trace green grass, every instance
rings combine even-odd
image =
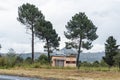
[[[102,72],[111,71],[118,71],[120,70],[116,67],[113,67],[109,69],[108,67],[80,67],[80,70],[83,71],[104,71]]]

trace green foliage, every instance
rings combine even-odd
[[[20,22],[25,25],[27,25],[25,26],[29,29],[33,29],[31,28],[35,26],[33,25],[39,20],[43,20],[44,18],[43,13],[42,15],[41,11],[39,11],[37,7],[34,5],[27,3],[25,4],[21,5],[23,6],[18,7],[18,18],[17,18],[19,22]]]
[[[25,60],[25,63],[28,64],[32,64],[32,58],[31,57],[27,57]]]
[[[38,62],[40,62],[42,64],[48,64],[48,57],[45,55],[44,54],[40,55],[40,57],[38,58]]]
[[[16,59],[17,57],[15,53],[14,49],[10,48],[7,55],[6,56],[7,66],[12,67],[15,65]]]
[[[18,7],[18,18],[17,18],[19,22],[20,22],[25,25],[26,25],[27,29],[30,29],[32,34],[32,62],[34,62],[34,36],[35,30],[34,32],[35,28],[34,30],[36,22],[44,20],[44,17],[42,13],[41,14],[41,10],[40,12],[37,7],[34,7],[36,6],[28,3],[25,4],[21,5],[23,6]]]
[[[0,66],[6,66],[7,64],[6,58],[4,57],[0,57]]]
[[[94,67],[99,67],[100,65],[101,64],[97,61],[94,61],[93,64]]]
[[[41,22],[37,22],[35,30],[36,32],[36,36],[40,39],[42,39],[46,42],[44,48],[46,49],[44,50],[48,52],[48,60],[50,64],[50,54],[55,48],[56,50],[58,46],[59,47],[60,36],[59,38],[58,35],[55,30],[54,30],[52,25],[51,22],[47,21],[43,21],[41,25]]]
[[[114,56],[116,56],[118,52],[118,45],[116,44],[116,40],[112,37],[114,36],[112,36],[108,37],[108,39],[106,40],[105,47],[105,57],[103,57],[104,61],[110,66],[108,67],[112,67],[114,64],[115,63]]]
[[[17,56],[15,61],[15,65],[21,66],[23,64],[24,60],[22,57],[18,56]]]
[[[88,19],[88,17],[84,14],[86,13],[83,13],[79,12],[79,13],[74,15],[72,18],[73,19],[69,21],[65,27],[66,27],[67,31],[65,32],[64,33],[66,37],[67,38],[72,40],[72,42],[73,42],[78,45],[75,45],[78,47],[76,47],[78,50],[77,65],[78,67],[79,63],[78,65],[79,61],[79,56],[81,51],[81,47],[82,48],[88,49],[87,50],[92,48],[92,41],[93,41],[98,38],[98,35],[96,34],[97,28],[92,22],[92,21]]]
[[[118,66],[120,71],[120,52],[119,49],[117,55],[113,57],[115,61],[115,66]]]
[[[17,63],[17,58],[16,53],[13,48],[10,48],[8,52],[5,56],[0,56],[0,68],[5,68],[14,67],[18,62]]]
[[[66,49],[74,48],[78,48],[77,44],[74,42],[64,42],[66,43],[66,47],[65,45]]]
[[[102,59],[100,63],[100,66],[103,67],[108,67],[108,66],[104,60]]]
[[[34,68],[41,68],[41,64],[37,62],[37,63],[32,64],[31,67]]]
[[[80,63],[81,65],[79,66],[84,67],[94,67],[92,68],[97,67],[108,67],[108,65],[103,61],[105,60],[101,60],[99,63],[99,61],[95,61],[90,63],[91,62],[84,61]]]
[[[86,61],[81,62],[81,65],[79,66],[87,67],[91,67],[92,65],[93,64]]]

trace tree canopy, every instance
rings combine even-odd
[[[56,32],[54,28],[53,30],[53,27],[50,21],[45,21],[42,23],[42,27],[41,25],[41,21],[39,24],[39,21],[36,25],[35,32],[36,30],[36,36],[40,39],[42,39],[46,42],[44,48],[47,50],[44,50],[48,52],[48,59],[50,64],[50,53],[54,50],[52,49],[57,49],[58,46],[59,48],[59,44],[60,38]]]
[[[77,46],[76,48],[78,49],[77,64],[78,68],[79,67],[79,63],[78,65],[79,61],[79,56],[81,51],[81,47],[82,48],[88,49],[87,50],[92,48],[92,41],[93,41],[98,38],[98,35],[96,34],[97,28],[92,22],[89,18],[88,20],[88,17],[84,14],[86,13],[79,12],[79,13],[74,15],[70,21],[69,21],[65,27],[66,27],[67,31],[65,32],[64,33],[67,39],[71,39],[71,41],[77,43],[78,48]]]

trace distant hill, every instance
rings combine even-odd
[[[81,53],[80,56],[80,60],[83,61],[92,62],[97,61],[101,61],[103,56],[105,56],[105,53],[103,52],[98,52],[94,53]]]
[[[97,61],[101,61],[103,56],[105,56],[105,53],[103,52],[98,52],[94,53],[81,53],[80,56],[80,61],[81,61],[84,62],[82,61],[92,62]],[[24,59],[28,58],[26,57],[31,57],[31,53],[23,53],[21,54],[16,54],[19,56],[23,58]],[[48,55],[46,54],[48,53],[36,52],[35,51],[34,57],[35,55],[35,59],[36,59],[42,54]],[[5,56],[7,54],[2,54],[0,55]]]
[[[92,62],[97,61],[101,61],[103,56],[105,56],[105,53],[103,52],[98,52],[94,53],[81,53],[80,56],[80,61],[81,61],[84,62],[82,61]],[[24,53],[19,55],[24,59],[28,58],[26,57],[31,57],[31,53]],[[36,60],[41,54],[43,54],[47,55],[47,53],[45,53],[35,52],[35,56],[34,54]]]
[[[22,53],[18,54],[18,53],[15,55],[22,57],[24,59],[28,58],[26,57],[31,57],[31,53]],[[40,52],[35,52],[34,54],[34,58],[36,59],[41,55],[43,54],[48,55],[46,53]],[[4,53],[0,53],[1,56],[5,56],[8,55]]]
[[[24,59],[28,58],[26,57],[31,57],[31,53],[23,53],[18,55]],[[39,56],[43,54],[48,55],[45,53],[40,52],[36,52],[34,53],[34,57],[36,60]]]

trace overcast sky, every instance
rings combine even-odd
[[[25,52],[31,52],[31,37],[30,35],[26,33],[26,27],[18,22],[16,18],[17,18],[18,14],[18,7],[22,5],[24,3],[30,3],[35,5],[40,9],[45,16],[46,20],[52,21],[51,22],[61,38],[61,42],[60,48],[62,48],[65,46],[64,42],[67,41],[64,35],[65,27],[65,26],[72,16],[79,12],[85,12],[89,19],[91,19],[94,24],[98,27],[97,33],[99,36],[99,38],[95,41],[93,43],[94,47],[88,52],[93,52],[104,51],[104,44],[106,40],[109,36],[113,35],[116,40],[117,38],[117,43],[120,44],[120,4],[120,0],[0,0],[0,43],[2,46],[2,50],[1,48],[0,52],[4,52],[7,53],[9,48],[13,48],[16,52],[20,53]],[[35,51],[38,52],[43,52],[43,46],[44,44],[36,38],[35,45]]]

